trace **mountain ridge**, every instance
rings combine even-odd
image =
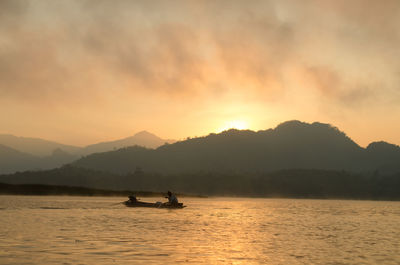
[[[166,143],[171,143],[175,140],[169,140],[163,139],[155,135],[144,130],[137,133],[132,136],[116,140],[100,142],[95,144],[89,145],[84,147],[80,153],[80,154],[85,155],[92,153],[95,153],[109,151],[115,149],[119,149],[124,147],[138,145],[143,146],[149,148],[156,148]]]
[[[35,156],[46,156],[51,154],[55,149],[59,148],[69,153],[74,153],[80,149],[80,147],[76,146],[63,144],[53,141],[43,139],[39,138],[27,137],[17,136],[9,134],[0,134],[0,144],[4,145],[21,152],[28,153]]]
[[[21,171],[31,169],[35,169],[34,167],[40,163],[40,158],[34,156],[27,153],[24,153],[4,145],[0,144],[0,173],[11,173],[19,170]]]
[[[232,172],[263,172],[286,169],[299,168],[334,170],[346,170],[358,172],[362,171],[385,170],[393,171],[400,170],[400,147],[386,143],[394,151],[386,156],[386,160],[379,159],[380,155],[378,151],[361,147],[343,132],[333,125],[316,122],[311,124],[295,120],[285,122],[272,129],[256,131],[231,129],[218,134],[212,133],[206,136],[193,138],[164,145],[152,150],[135,147],[126,148],[109,152],[90,155],[74,162],[73,165],[85,168],[100,170],[123,174],[134,171],[138,167],[151,172],[162,173],[176,173],[202,171]]]
[[[21,152],[30,154],[36,156],[47,156],[52,154],[55,149],[60,149],[68,153],[80,155],[91,153],[85,150],[98,145],[117,144],[118,148],[120,148],[131,145],[141,145],[150,148],[155,148],[166,143],[170,143],[175,142],[175,140],[169,139],[163,139],[150,132],[143,130],[131,136],[115,140],[103,141],[81,147],[79,146],[65,144],[40,138],[17,136],[10,134],[0,134],[0,144]],[[110,151],[114,149],[104,150],[106,151]],[[141,142],[140,140],[144,140],[146,142]],[[134,141],[134,143],[130,144],[130,142]]]
[[[31,170],[42,170],[54,168],[70,163],[82,156],[98,152],[104,152],[129,146],[138,145],[146,146],[154,148],[166,143],[171,143],[175,140],[165,140],[157,136],[146,131],[141,131],[132,136],[125,138],[112,141],[107,141],[83,147],[62,144],[38,138],[24,137],[20,137],[9,134],[0,134],[0,145],[4,147],[0,149],[0,174],[11,173],[18,171]]]
[[[317,122],[307,123],[296,120],[280,123],[276,128],[256,131],[231,129],[218,133],[211,133],[205,136],[192,138],[172,143],[162,139],[146,131],[139,132],[132,136],[120,139],[87,146],[86,152],[71,154],[60,148],[53,149],[51,154],[39,157],[13,149],[0,148],[3,154],[2,163],[0,167],[0,173],[11,173],[16,171],[46,169],[55,168],[69,163],[86,168],[109,171],[116,173],[125,173],[135,171],[137,167],[153,172],[161,172],[171,173],[207,170],[212,171],[236,171],[240,172],[257,171],[267,171],[291,168],[316,168],[332,170],[370,171],[395,172],[399,169],[400,159],[400,147],[383,141],[370,143],[366,148],[361,147],[343,132],[336,127],[329,124]],[[139,141],[151,143],[156,143],[157,148],[142,148],[138,146]],[[18,155],[11,155],[18,151]]]

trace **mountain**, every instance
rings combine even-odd
[[[63,165],[68,164],[75,160],[79,158],[79,156],[77,155],[71,154],[59,148],[58,148],[53,151],[51,155],[44,157],[41,158],[41,169],[50,169],[62,166]]]
[[[8,134],[0,134],[0,144],[9,147],[18,151],[36,156],[45,157],[53,154],[54,150],[61,150],[64,152],[75,155],[86,155],[99,152],[104,152],[122,148],[125,147],[137,145],[149,148],[156,148],[166,143],[172,143],[176,141],[172,140],[166,140],[146,131],[142,131],[132,136],[122,139],[98,143],[86,146],[87,147],[80,147],[71,145],[67,145],[59,143],[38,138],[20,137]]]
[[[70,163],[79,158],[77,154],[81,149],[80,147],[62,144],[37,138],[19,137],[7,134],[0,134],[0,174],[11,173],[18,171],[31,170],[44,170],[62,166],[62,165]]]
[[[118,140],[98,143],[84,147],[80,152],[80,154],[85,155],[101,152],[105,152],[118,149],[125,147],[133,146],[137,145],[149,148],[156,148],[166,143],[171,143],[175,140],[166,140],[162,139],[157,136],[146,131],[142,131],[132,136]]]
[[[275,128],[256,132],[248,130],[230,130],[220,133],[164,145],[154,149],[137,146],[126,147],[113,151],[92,154],[82,158],[71,164],[49,170],[20,172],[0,176],[0,182],[14,184],[37,184],[75,186],[103,189],[164,191],[169,190],[194,194],[275,197],[313,198],[335,198],[400,200],[400,147],[384,142],[374,142],[363,149],[342,132],[329,124],[317,123],[310,124],[297,121],[290,121],[281,124]],[[17,151],[3,146],[0,149],[8,152],[8,157],[27,157]],[[52,156],[63,158],[69,155],[58,149]]]
[[[143,171],[164,174],[175,174],[195,172],[222,172],[245,173],[268,172],[286,169],[303,169],[344,170],[358,172],[382,170],[390,172],[400,171],[400,148],[394,145],[379,143],[372,144],[366,149],[361,147],[336,128],[330,125],[316,122],[311,124],[298,121],[290,121],[281,124],[274,129],[255,132],[248,130],[230,130],[220,133],[191,139],[161,146],[156,149],[149,149],[137,146],[125,148],[109,152],[93,154],[75,161],[73,165],[78,167],[106,171],[121,174],[133,172],[140,167]]]
[[[4,134],[0,135],[0,174],[12,173],[12,172],[28,170],[42,170],[54,168],[70,163],[82,156],[98,152],[104,152],[136,145],[145,146],[151,148],[155,148],[167,143],[175,142],[172,140],[164,140],[146,131],[142,131],[131,137],[119,140],[90,145],[83,148],[75,146],[62,144],[54,142],[36,138],[19,137]]]
[[[48,156],[42,157],[35,156],[30,154],[21,152],[6,146],[0,144],[0,174],[6,174],[13,173],[18,171],[35,170],[42,170],[54,168],[70,163],[78,158],[77,156],[67,153],[60,149],[54,150],[52,154]]]
[[[60,143],[45,140],[37,138],[19,137],[13,135],[5,134],[0,134],[0,144],[6,146],[24,153],[27,153],[36,156],[50,156],[55,149],[60,149],[71,154],[77,153],[81,148],[76,146],[60,144]]]
[[[375,167],[376,172],[385,173],[383,174],[394,172],[398,170],[400,162],[400,157],[399,146],[391,144],[382,141],[380,142],[374,142],[368,145],[366,149],[366,155],[368,163],[374,164],[376,168]]]
[[[40,162],[40,158],[34,156],[26,153],[21,152],[6,146],[0,144],[0,174],[11,173],[17,171],[21,171],[31,169],[36,169]]]

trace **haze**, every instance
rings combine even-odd
[[[105,140],[122,138],[145,129],[164,138],[176,139],[204,135],[231,127],[256,130],[271,128],[284,121],[296,119],[308,122],[319,121],[336,125],[362,146],[379,139],[400,145],[400,2],[396,0],[374,1],[317,0],[235,1],[66,1],[40,0],[34,1],[0,0],[0,133],[43,138],[68,144],[85,145]]]

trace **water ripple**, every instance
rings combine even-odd
[[[185,199],[184,203],[190,206],[178,211],[162,211],[144,208],[132,209],[115,204],[125,198],[47,197],[6,196],[0,198],[0,264],[60,264],[60,260],[66,264],[159,264],[174,263],[199,264],[398,264],[400,260],[399,242],[400,234],[400,202],[389,202],[249,199],[214,198],[210,199]]]

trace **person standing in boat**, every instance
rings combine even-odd
[[[168,198],[169,204],[173,205],[177,205],[178,204],[178,200],[176,196],[169,191],[168,192],[168,197],[165,198]]]

